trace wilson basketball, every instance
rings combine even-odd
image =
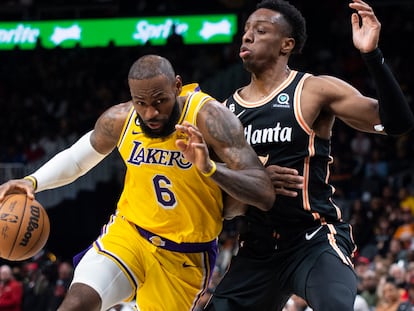
[[[44,247],[48,239],[50,231],[50,225],[48,216],[46,211],[38,201],[29,199],[25,194],[12,194],[6,196],[0,205],[0,257],[12,261],[21,261],[34,256]]]

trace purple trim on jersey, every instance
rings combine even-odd
[[[92,246],[91,244],[88,248],[75,255],[73,258],[73,266],[76,267],[79,263],[80,261],[86,253]]]
[[[217,247],[213,248],[212,248],[206,252],[209,254],[205,258],[205,266],[209,266],[210,269],[208,277],[208,280],[206,284],[206,288],[207,288],[210,282],[215,266],[216,261],[218,254],[218,248]],[[209,258],[206,258],[207,257]]]
[[[141,236],[148,240],[149,242],[158,247],[171,251],[185,253],[195,253],[209,251],[217,249],[217,238],[209,242],[199,243],[177,243],[154,234],[136,225],[136,227]]]

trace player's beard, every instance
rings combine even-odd
[[[180,111],[178,102],[176,101],[170,116],[168,122],[164,124],[164,125],[160,131],[155,131],[148,127],[140,116],[141,115],[137,114],[137,118],[139,121],[140,126],[142,130],[145,135],[151,138],[163,138],[168,136],[174,132],[175,130],[175,126],[180,117]]]

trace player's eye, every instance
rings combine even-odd
[[[165,99],[157,99],[154,103],[155,106],[161,105],[164,101],[165,103]]]

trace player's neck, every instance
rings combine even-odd
[[[251,81],[248,87],[253,91],[258,94],[263,94],[261,95],[266,96],[285,81],[289,77],[291,70],[287,65],[282,69],[274,69],[271,71],[267,71],[259,75],[253,74],[251,76]]]

